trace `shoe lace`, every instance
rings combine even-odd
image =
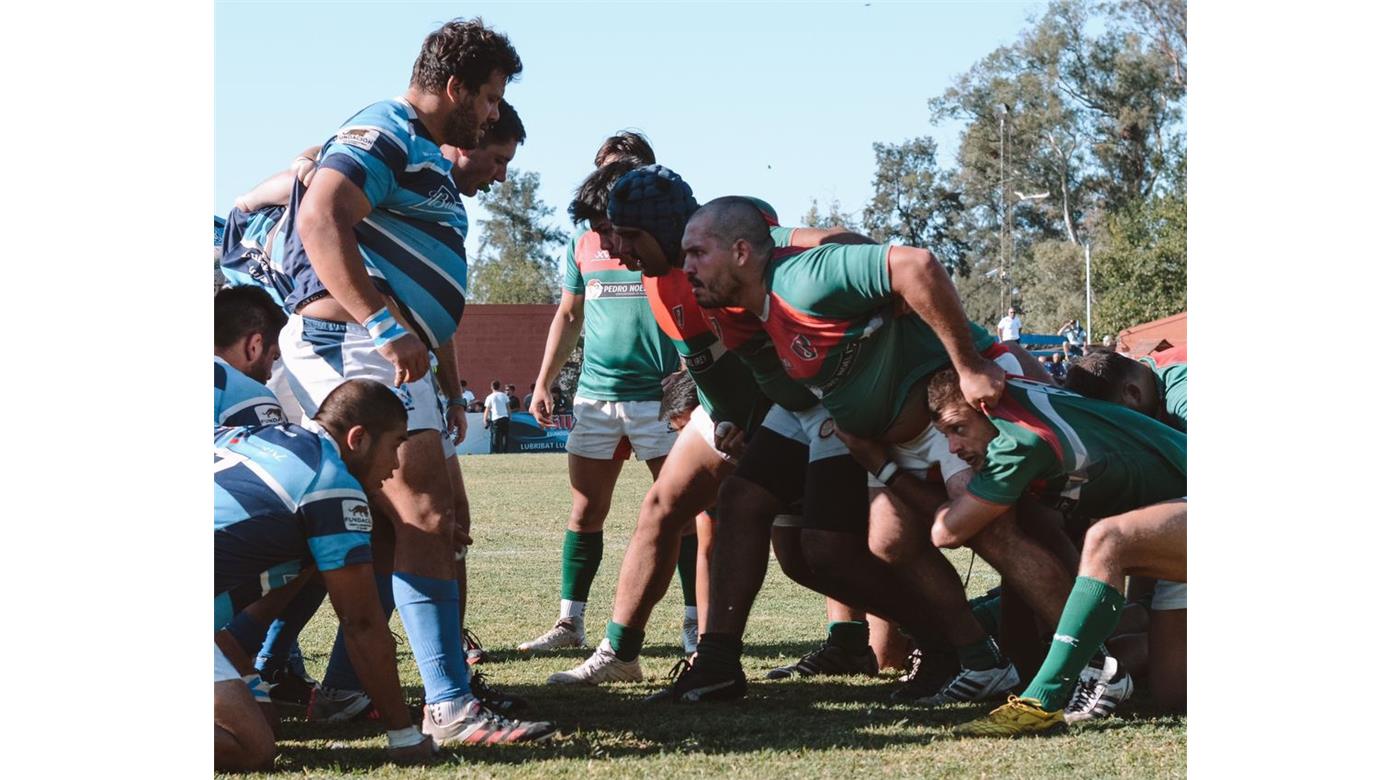
[[[689,659],[682,658],[673,665],[667,674],[667,678],[670,682],[672,686],[679,683],[692,669],[693,665]]]
[[[464,628],[463,633],[466,644],[469,650],[483,650],[483,645],[473,632],[468,629]]]

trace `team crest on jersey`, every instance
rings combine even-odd
[[[602,294],[602,284],[600,280],[596,279],[591,279],[586,283],[585,296],[586,300],[596,300],[600,298]]]
[[[377,129],[371,128],[348,128],[340,130],[337,134],[335,142],[366,151],[370,150],[381,132]]]
[[[802,334],[795,336],[791,343],[791,350],[802,359],[810,361],[817,359],[818,354],[808,338]]]
[[[684,306],[679,305],[672,307],[671,312],[674,321],[678,328],[684,329]]]
[[[279,406],[271,404],[265,404],[255,407],[255,412],[260,422],[264,424],[277,424],[285,421],[281,408]]]
[[[712,331],[716,337],[722,340],[723,338],[722,329],[717,317],[711,315],[707,318]]]
[[[342,511],[345,528],[350,531],[363,532],[370,532],[372,528],[372,519],[368,505],[363,501],[351,499],[342,502]]]
[[[835,432],[836,425],[833,419],[828,417],[822,421],[819,427],[819,434],[820,438],[825,439],[830,438]]]

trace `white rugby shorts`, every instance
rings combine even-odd
[[[574,423],[566,444],[566,451],[571,454],[596,460],[624,460],[633,451],[640,460],[649,460],[667,455],[676,441],[676,433],[670,429],[668,421],[658,419],[661,408],[660,401],[602,401],[575,396],[573,405]]]
[[[242,682],[242,677],[215,643],[214,650],[214,683],[236,680]]]
[[[691,411],[689,419],[677,438],[698,437],[718,456],[731,465],[737,465],[738,459],[731,456],[718,449],[715,444],[715,423],[702,406],[697,406]]]
[[[893,447],[893,458],[900,468],[922,475],[927,473],[935,463],[939,465],[941,478],[945,481],[953,475],[969,469],[970,465],[950,452],[948,439],[931,422],[924,431],[913,439]],[[1010,374],[1021,375],[1022,369],[1014,354],[1006,352],[994,358],[993,362]],[[884,488],[883,484],[872,474],[868,479],[868,486],[875,488]]]
[[[775,404],[770,409],[761,426],[785,438],[802,444],[808,448],[808,463],[849,454],[849,450],[835,434],[836,425],[826,408],[819,404],[801,412],[794,412]]]
[[[333,322],[292,314],[280,335],[279,341],[288,384],[306,417],[311,418],[330,392],[348,379],[370,379],[385,385],[395,392],[408,413],[408,431],[429,430],[443,432],[445,411],[442,407],[435,379],[431,371],[415,381],[394,387],[395,368],[375,347],[367,330],[358,324]],[[430,361],[435,367],[436,361],[430,354]]]

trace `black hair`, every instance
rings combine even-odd
[[[699,405],[698,389],[693,378],[687,369],[682,368],[663,379],[662,388],[661,410],[658,419],[666,421],[691,411]]]
[[[526,136],[525,129],[517,111],[504,99],[498,104],[499,118],[486,128],[480,146],[508,143],[514,141],[520,144],[524,144]]]
[[[371,435],[376,437],[407,426],[407,414],[402,402],[395,393],[382,383],[366,379],[351,379],[334,388],[321,404],[313,418],[327,428],[343,434],[356,425],[363,426]]]
[[[607,138],[600,147],[595,156],[595,167],[602,167],[605,160],[610,156],[619,155],[635,157],[643,160],[642,165],[651,165],[656,163],[656,155],[649,142],[644,135],[639,132],[627,131],[619,131],[618,133]]]
[[[770,253],[774,247],[768,223],[761,209],[749,198],[742,196],[724,196],[708,202],[690,218],[695,219],[702,213],[710,217],[709,233],[723,243],[730,244],[741,239],[746,240],[759,254]]]
[[[1135,362],[1132,359],[1115,352],[1106,350],[1089,351],[1067,370],[1063,386],[1086,397],[1116,403],[1121,386],[1129,380],[1131,370]]]
[[[288,320],[287,316],[266,291],[257,285],[238,285],[219,290],[214,296],[214,346],[221,349],[231,346],[252,333],[262,334],[265,342],[275,342],[280,331]]]
[[[627,173],[648,164],[641,158],[628,155],[614,160],[603,166],[596,168],[579,186],[568,208],[569,217],[576,226],[586,221],[591,222],[607,218],[607,209],[610,192],[618,180]]]

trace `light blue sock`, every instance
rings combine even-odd
[[[424,684],[426,704],[433,704],[470,695],[469,675],[462,650],[458,601],[458,587],[456,579],[438,579],[396,571],[393,576],[394,599],[399,611]]]
[[[320,607],[326,596],[325,587],[318,582],[307,582],[268,629],[260,651],[255,661],[255,667],[260,671],[276,672],[284,667],[301,631]]]
[[[338,630],[328,662],[327,669],[322,683],[325,687],[341,690],[364,690],[355,672],[347,650],[342,631]],[[377,588],[386,619],[392,614],[395,607],[392,576],[375,573],[375,579]]]

